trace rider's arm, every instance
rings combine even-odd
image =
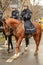
[[[32,14],[32,11],[30,9],[30,14]]]
[[[21,19],[22,21],[23,19],[23,17],[25,13],[24,10],[23,10],[20,15]]]
[[[21,13],[22,18],[23,17],[25,13],[24,9]]]

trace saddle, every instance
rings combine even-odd
[[[24,23],[25,33],[26,35],[33,34],[37,31],[36,30],[33,24],[31,23],[33,22],[27,21]]]

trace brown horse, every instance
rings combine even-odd
[[[15,57],[16,55],[15,59],[19,54],[20,50],[20,46],[21,42],[23,39],[24,38],[28,37],[28,35],[25,35],[24,28],[24,26],[22,22],[18,20],[11,18],[7,19],[6,20],[3,24],[4,29],[7,36],[9,33],[9,28],[12,28],[14,30],[12,32],[16,39],[16,48],[15,55],[16,53]],[[41,37],[42,32],[40,24],[35,22],[32,22],[32,23],[34,26],[36,30],[36,32],[32,35],[34,39],[36,44],[36,48],[35,53],[36,55],[38,53],[38,49]],[[17,54],[18,54],[18,55],[17,56]]]

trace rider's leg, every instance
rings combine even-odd
[[[27,38],[29,37],[25,38],[26,46],[27,48],[29,44],[29,38]]]
[[[29,43],[29,38],[27,36],[25,39],[26,45],[25,50],[27,50]]]

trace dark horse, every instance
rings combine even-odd
[[[4,32],[3,33],[5,37],[5,41],[6,39],[5,44],[8,43],[8,51],[10,50],[10,46],[9,48],[10,44],[12,49],[13,49],[12,39],[12,35],[7,35],[9,36],[6,35],[4,30],[3,27],[3,20],[0,20],[0,32]],[[7,40],[8,38],[8,42]]]
[[[11,18],[7,19],[6,19],[5,23],[4,21],[3,24],[4,30],[6,35],[10,34],[9,33],[9,28],[12,28],[14,30],[12,32],[16,39],[16,43],[15,56],[14,58],[17,58],[20,54],[20,48],[21,40],[22,42],[23,38],[27,38],[28,36],[29,35],[25,35],[24,28],[24,26],[22,22],[18,20]],[[40,42],[42,32],[40,24],[35,22],[32,22],[32,23],[34,26],[36,30],[35,34],[34,32],[33,35],[32,35],[34,39],[36,44],[36,48],[35,53],[36,55],[38,53],[38,49]]]

